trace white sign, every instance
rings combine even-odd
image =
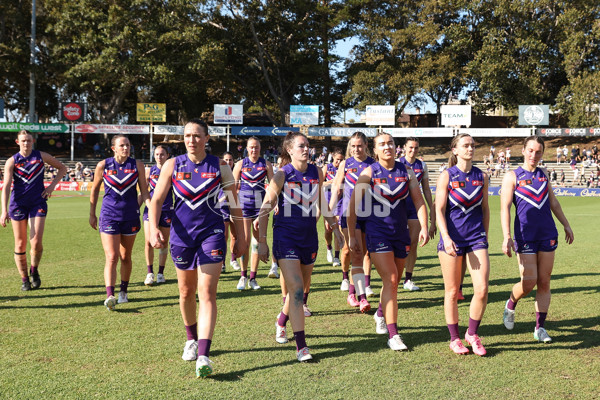
[[[239,125],[243,124],[243,105],[218,104],[214,104],[214,124],[233,125]]]
[[[441,124],[444,126],[467,126],[467,127],[471,125],[471,105],[441,105]]]
[[[74,129],[76,133],[90,133],[101,134],[105,133],[110,134],[148,134],[150,126],[146,125],[121,125],[87,124],[77,124]]]
[[[319,125],[319,105],[290,105],[290,125]]]
[[[434,128],[425,127],[423,128],[387,128],[382,130],[386,133],[388,133],[394,137],[454,137],[454,128]]]
[[[366,107],[366,126],[395,126],[395,106],[377,106],[371,105]]]
[[[473,137],[526,137],[530,136],[534,134],[534,130],[527,128],[492,128],[484,129],[472,128],[468,129],[462,128],[458,131],[459,134],[464,133],[468,134]]]
[[[549,105],[519,105],[519,125],[545,126],[549,125]]]
[[[159,125],[154,125],[154,134],[177,135],[184,135],[184,126]],[[225,136],[227,133],[227,127],[217,127],[209,126],[209,135],[214,136]]]

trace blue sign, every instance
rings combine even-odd
[[[556,196],[579,197],[600,197],[600,188],[553,188],[553,191]],[[488,196],[494,196],[501,194],[501,186],[488,186]],[[432,193],[435,194],[436,188],[437,187],[433,186],[431,188]]]
[[[236,136],[285,136],[289,131],[295,132],[299,132],[299,128],[287,127],[242,127],[233,126],[231,129],[231,135]]]
[[[2,99],[0,99],[0,118],[4,118],[4,100]]]
[[[319,105],[290,105],[290,123],[293,125],[319,125]]]
[[[376,136],[377,132],[377,128],[308,128],[308,136],[329,136],[344,137],[348,137],[352,136],[356,132],[360,132],[364,133],[367,137],[372,137]]]

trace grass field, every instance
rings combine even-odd
[[[489,303],[480,331],[489,356],[455,356],[448,348],[449,335],[444,321],[442,279],[433,243],[421,249],[414,280],[424,290],[411,293],[399,290],[399,327],[410,351],[393,353],[386,345],[386,336],[375,335],[372,314],[364,315],[346,305],[344,292],[339,291],[341,272],[325,262],[324,244],[317,260],[309,303],[315,315],[307,319],[307,341],[316,361],[304,365],[296,362],[294,342],[279,346],[274,339],[274,323],[281,301],[278,281],[266,278],[268,267],[262,264],[259,273],[260,292],[236,291],[238,274],[229,269],[222,275],[218,295],[219,314],[211,354],[216,374],[205,380],[195,379],[194,364],[180,360],[185,334],[178,307],[178,296],[173,263],[167,263],[167,284],[148,288],[142,283],[146,273],[143,252],[143,235],[139,235],[134,251],[134,270],[129,292],[130,303],[119,306],[117,312],[109,312],[101,305],[104,299],[103,274],[104,257],[98,233],[87,224],[88,204],[87,197],[53,197],[50,201],[41,271],[42,289],[23,293],[12,255],[13,237],[10,228],[0,230],[0,370],[0,398],[81,398],[310,399],[330,398],[495,399],[585,399],[600,398],[600,280],[598,242],[599,200],[592,198],[559,198],[575,233],[575,244],[566,246],[562,232],[552,283],[552,303],[546,326],[554,342],[548,345],[538,344],[532,337],[534,322],[533,293],[518,304],[515,329],[509,333],[501,323],[502,311],[510,289],[518,278],[517,262],[500,254],[499,197],[490,197],[492,216],[490,239],[491,269]],[[467,300],[460,303],[461,335],[466,328],[471,288],[467,277],[465,293]],[[379,290],[380,282],[375,272],[372,287]]]

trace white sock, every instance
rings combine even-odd
[[[365,274],[362,272],[358,273],[354,273],[354,270],[358,270],[362,271],[362,267],[354,267],[353,265],[352,270],[352,279],[353,277],[354,284],[356,291],[356,295],[359,296],[365,294]]]

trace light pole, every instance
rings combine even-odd
[[[33,123],[37,121],[35,121],[35,76],[34,72],[35,60],[35,47],[36,25],[36,0],[32,0],[32,8],[31,31],[30,60],[30,76],[29,117],[29,123]]]

